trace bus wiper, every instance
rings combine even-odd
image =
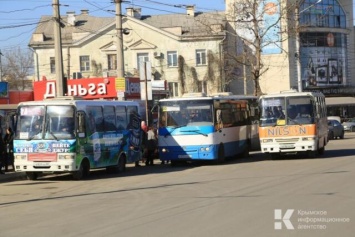
[[[208,135],[199,131],[200,130],[187,130],[182,132],[194,132],[202,135],[207,137]]]
[[[187,126],[187,124],[183,124],[185,125],[180,125],[172,128],[172,130],[164,135],[164,137],[169,136],[167,135],[171,135],[171,134],[175,129]]]
[[[56,137],[52,131],[48,132],[58,141],[59,141],[57,137]]]
[[[34,137],[41,133],[41,131],[40,131],[36,133],[27,139],[27,141],[31,141]]]
[[[301,125],[304,125],[300,123],[294,119],[292,119],[289,117],[286,118],[290,119],[288,120],[293,122],[297,125],[303,126]]]

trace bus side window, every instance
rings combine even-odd
[[[85,119],[85,113],[83,111],[79,111],[77,112],[77,116],[78,132],[77,130],[79,138],[83,138],[86,137],[85,130],[86,132]]]
[[[127,120],[126,107],[124,106],[116,106],[116,114],[117,126],[117,130],[121,131],[122,130],[126,129],[128,123]]]
[[[216,112],[216,129],[218,130],[222,128],[223,128],[222,113],[221,109],[218,109]]]

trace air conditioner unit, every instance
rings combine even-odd
[[[82,76],[81,72],[74,72],[73,75],[73,79],[81,79],[82,77]]]
[[[158,51],[154,52],[154,57],[157,58],[161,57],[162,55],[162,53],[160,52],[156,52]]]

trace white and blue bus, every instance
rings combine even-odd
[[[40,173],[72,173],[75,179],[80,179],[87,175],[91,169],[104,168],[124,171],[126,163],[133,163],[140,160],[142,155],[141,148],[142,135],[141,124],[141,114],[139,102],[128,101],[84,100],[72,97],[61,97],[39,101],[23,102],[18,105],[16,130],[14,142],[14,164],[16,172],[26,172],[28,179],[36,179]]]
[[[257,101],[256,97],[239,96],[221,93],[217,95],[207,96],[201,93],[191,93],[179,98],[175,98],[163,99],[159,101],[158,128],[158,140],[159,158],[163,161],[171,161],[171,165],[184,161],[199,161],[206,160],[222,162],[228,157],[234,157],[238,155],[248,156],[251,146],[253,117],[251,116],[250,101]]]

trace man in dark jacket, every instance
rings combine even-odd
[[[2,133],[0,128],[0,174],[4,174],[3,170],[2,172],[2,167],[4,166],[6,157],[6,146],[4,141],[3,138]]]
[[[13,144],[14,134],[11,128],[7,128],[5,138],[4,136],[4,141],[6,146],[5,153],[6,151],[5,158],[5,172],[8,172],[9,168],[9,164],[10,165],[14,168],[14,161],[13,148]]]

